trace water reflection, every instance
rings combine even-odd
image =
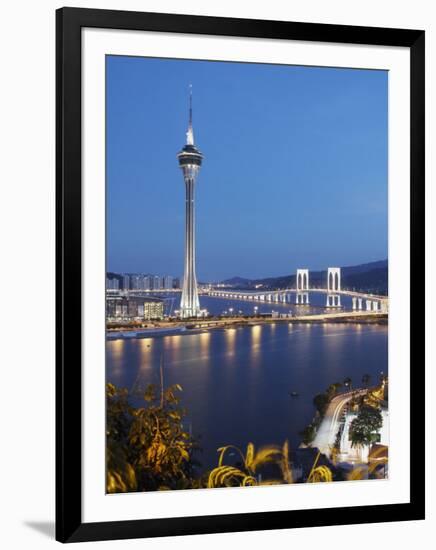
[[[225,343],[227,350],[228,350],[227,355],[233,356],[235,353],[235,346],[236,342],[237,330],[236,328],[230,328],[226,330],[226,336]]]
[[[141,369],[144,368],[150,368],[151,366],[150,357],[153,352],[154,340],[150,338],[145,338],[147,339],[142,339],[138,340],[138,345],[137,343],[139,357],[141,365]]]
[[[118,339],[116,340],[110,341],[109,343],[112,349],[111,351],[113,356],[115,360],[120,359],[123,355],[123,351],[125,344],[125,340],[123,339]]]

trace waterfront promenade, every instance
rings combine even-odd
[[[287,323],[335,323],[340,322],[369,324],[387,321],[388,315],[379,311],[368,312],[364,311],[342,312],[330,312],[317,314],[297,315],[292,316],[284,314],[275,317],[269,316],[240,316],[217,318],[208,318],[188,320],[162,321],[155,321],[152,328],[143,328],[134,323],[128,323],[112,328],[108,327],[107,335],[108,339],[127,338],[139,338],[174,335],[179,334],[189,334],[198,331],[229,328],[241,326],[252,326],[262,324]]]

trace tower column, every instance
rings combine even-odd
[[[185,184],[185,256],[184,275],[180,308],[182,317],[186,318],[191,317],[198,317],[201,313],[197,285],[195,265],[195,183],[202,161],[203,157],[200,151],[194,146],[194,136],[192,122],[192,90],[190,94],[189,117],[189,121],[188,130],[186,134],[186,144],[178,155],[179,164],[182,170]]]

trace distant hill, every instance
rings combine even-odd
[[[383,260],[352,266],[345,266],[341,268],[342,288],[387,295],[388,291],[388,260]],[[250,279],[239,277],[233,277],[221,282],[236,289],[252,289],[261,287],[267,289],[291,288],[295,286],[295,274],[259,279]],[[310,286],[326,286],[327,274],[327,270],[322,271],[310,271]]]
[[[250,279],[248,279],[240,277],[234,277],[232,278],[222,282],[230,285],[245,285],[250,283],[251,282]]]

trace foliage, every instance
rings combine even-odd
[[[317,413],[310,424],[305,427],[299,434],[302,438],[302,441],[305,445],[310,446],[314,439],[318,428],[327,410],[330,401],[338,394],[341,387],[342,387],[342,383],[335,383],[329,385],[325,392],[316,395],[313,400],[313,403],[316,409]]]
[[[289,448],[287,440],[282,447],[274,446],[261,447],[257,452],[253,443],[248,443],[245,456],[238,447],[231,445],[226,446],[218,449],[219,455],[218,466],[210,472],[207,485],[208,488],[262,485],[269,485],[285,483],[293,483],[292,474],[289,464]],[[270,479],[262,481],[260,473],[263,467],[268,464],[273,464],[277,466],[280,473],[280,478]],[[235,451],[241,460],[241,466],[225,464],[226,453],[230,450]]]
[[[343,385],[340,383],[336,383],[329,385],[325,392],[319,394],[314,397],[313,402],[319,415],[322,417],[325,415],[329,402],[338,394],[339,390]]]
[[[317,466],[321,453],[319,450],[318,452],[311,470],[307,479],[307,483],[329,482],[333,482],[333,476],[331,471],[326,465]]]
[[[356,447],[370,445],[375,439],[378,432],[383,424],[381,412],[376,408],[367,404],[363,404],[360,408],[358,415],[352,422],[350,426],[350,438],[353,446]]]
[[[352,379],[350,377],[346,377],[343,382],[343,385],[348,388],[351,389],[352,385]]]
[[[385,476],[385,469],[388,463],[388,458],[383,447],[381,447],[371,452],[368,466],[359,466],[353,469],[348,475],[347,479],[350,480],[375,479],[383,479]]]
[[[311,474],[307,481],[308,483],[329,482],[333,482],[333,476],[331,470],[326,466],[319,466],[312,470]]]
[[[127,390],[118,388],[108,383],[106,388],[107,406],[107,492],[142,491],[185,488],[193,486],[192,471],[194,464],[192,453],[196,447],[192,438],[183,428],[183,419],[186,413],[179,405],[178,392],[183,390],[178,384],[165,389],[161,386],[160,390],[152,384],[147,387],[143,396],[145,406],[136,408],[129,403]]]
[[[364,374],[362,377],[362,381],[363,385],[364,385],[368,387],[371,380],[371,376],[368,374]]]
[[[111,493],[133,491],[137,489],[136,476],[133,467],[128,461],[126,443],[130,425],[132,418],[132,409],[128,402],[128,393],[126,389],[118,389],[112,384],[106,384],[106,438],[107,442],[106,457],[107,485],[107,491]]]
[[[330,385],[329,385],[326,391],[326,393],[329,399],[330,400],[338,394],[339,390],[342,386],[342,384],[340,383],[335,383]]]
[[[237,447],[231,445],[217,449],[220,454],[217,467],[210,472],[207,484],[207,488],[273,485],[295,483],[290,466],[289,446],[287,440],[282,447],[273,446],[263,447],[256,452],[253,444],[249,443],[245,454]],[[310,473],[307,479],[308,483],[333,482],[333,473],[327,465],[317,465],[322,453],[318,452]],[[228,450],[235,450],[242,463],[238,466],[225,464],[225,456]],[[278,475],[263,480],[262,470],[267,466],[275,465]]]
[[[298,434],[302,437],[302,441],[305,445],[309,446],[313,441],[316,435],[316,426],[312,423],[308,425]]]
[[[319,415],[322,417],[325,415],[329,402],[330,401],[327,394],[326,393],[323,393],[316,395],[313,400],[313,402]]]

